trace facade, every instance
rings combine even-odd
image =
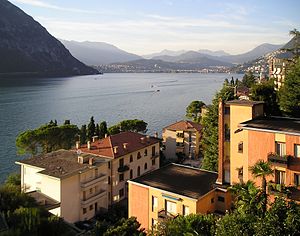
[[[298,201],[300,194],[298,190],[300,186],[300,119],[295,119],[279,117],[264,117],[262,104],[258,102],[248,101],[230,101],[224,104],[220,101],[219,112],[219,139],[219,176],[218,181],[221,183],[228,183],[232,185],[238,183],[250,180],[255,182],[258,186],[262,183],[260,179],[255,179],[250,173],[249,168],[259,160],[270,161],[274,170],[274,174],[267,179],[269,183],[269,194],[281,194]],[[290,193],[288,195],[287,187]]]
[[[50,212],[64,218],[68,222],[73,222],[85,220],[92,218],[96,212],[107,209],[111,205],[120,201],[126,198],[128,194],[126,181],[133,178],[140,176],[149,171],[159,168],[159,141],[155,138],[132,132],[126,132],[114,135],[95,141],[82,146],[76,145],[77,150],[61,150],[23,160],[15,163],[21,165],[21,184],[23,191],[27,192],[35,197],[41,204],[46,205],[51,200],[53,207],[47,206]]]
[[[179,121],[164,128],[162,134],[164,148],[163,152],[167,159],[177,159],[177,155],[180,154],[184,156],[185,158],[196,159],[199,157],[199,153],[201,134],[201,125],[197,123],[190,121]]]
[[[215,187],[214,185],[218,175],[216,173],[176,164],[170,164],[159,169],[129,181],[129,194],[128,203],[129,217],[135,216],[143,228],[150,230],[158,222],[169,218],[173,218],[179,215],[186,215],[194,213],[200,213],[204,214],[208,213],[219,212],[224,213],[226,209],[229,209],[231,205],[231,200],[228,192]]]
[[[272,80],[273,77],[274,81],[275,89],[278,90],[283,86],[285,78],[287,71],[287,66],[289,62],[289,60],[288,60],[290,56],[288,53],[284,53],[279,55],[278,56],[270,59],[269,62],[269,76]]]

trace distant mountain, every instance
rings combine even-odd
[[[224,61],[218,60],[218,57],[214,57],[209,55],[193,51],[190,51],[186,52],[177,56],[159,56],[152,58],[155,60],[160,60],[169,62],[180,63],[195,63],[203,65],[204,67],[215,66],[232,66],[232,64],[228,62]]]
[[[98,73],[98,71],[85,65],[72,56],[68,50],[55,38],[47,32],[48,31],[30,16],[6,0],[0,0],[0,76],[11,76],[16,73],[19,74],[26,74],[40,76],[65,76],[74,75],[93,74]]]
[[[213,56],[218,56],[216,57],[225,56],[229,56],[230,54],[222,50],[214,51],[209,50],[205,49],[201,49],[197,51],[197,52],[208,55]]]
[[[81,42],[61,40],[61,41],[65,46],[72,54],[74,56],[83,62],[88,65],[93,65],[108,64],[118,62],[124,62],[141,59],[143,58],[139,56],[131,53],[129,53],[114,46],[103,42],[88,42],[90,41]]]
[[[233,63],[240,64],[238,63],[243,63],[254,60],[268,53],[270,53],[279,49],[284,45],[277,45],[265,43],[256,47],[250,51],[245,53],[236,55],[224,56],[219,57],[220,60],[222,60]]]
[[[143,55],[142,57],[146,59],[153,59],[154,57],[163,56],[177,56],[186,52],[188,51],[184,50],[181,50],[175,51],[164,49],[166,50],[162,50],[161,52],[149,54],[147,55]]]

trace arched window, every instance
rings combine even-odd
[[[145,163],[144,166],[144,170],[147,170],[147,163]]]
[[[137,158],[138,159],[142,158],[141,157],[140,151],[139,153],[138,151]]]
[[[138,166],[137,172],[137,176],[140,176],[140,166]]]
[[[133,170],[131,168],[130,173],[130,179],[134,178],[133,177]]]

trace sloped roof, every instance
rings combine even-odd
[[[202,126],[200,124],[190,121],[186,120],[182,120],[165,127],[164,129],[176,131],[188,131],[192,130],[200,132],[202,130]]]
[[[82,145],[80,148],[81,151],[85,153],[90,153],[96,155],[112,158],[117,158],[125,155],[129,153],[137,151],[157,143],[160,141],[156,138],[144,135],[139,133],[133,132],[124,132],[114,135],[109,136],[106,138],[91,143],[91,147],[89,150],[86,145]],[[114,153],[114,147],[117,147],[117,153]],[[126,149],[124,146],[125,143]]]

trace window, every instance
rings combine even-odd
[[[87,210],[86,208],[83,208],[83,214],[86,214]]]
[[[147,156],[148,154],[148,152],[146,148],[144,151],[144,156]]]
[[[130,155],[130,162],[133,162],[133,157],[134,156]]]
[[[93,193],[93,189],[91,187],[89,190],[90,195],[91,194]]]
[[[243,167],[239,168],[237,168],[238,174],[238,178],[243,180]]]
[[[300,144],[295,144],[294,147],[294,155],[296,158],[300,158]]]
[[[285,173],[286,172],[282,171],[275,170],[275,182],[278,184],[285,184]]]
[[[124,180],[124,174],[122,173],[123,174],[119,174],[119,182],[125,181]]]
[[[225,131],[224,129],[225,135],[225,141],[230,141],[230,129],[228,125],[229,124],[225,124],[225,129],[224,127]]]
[[[183,216],[186,216],[190,214],[189,207],[185,205],[183,205]]]
[[[120,159],[119,160],[119,167],[121,167],[121,169],[124,165],[124,159],[122,158]]]
[[[168,213],[175,214],[177,213],[177,207],[175,202],[173,202],[165,200],[165,209]]]
[[[108,162],[108,169],[112,168],[111,167],[111,162]]]
[[[238,151],[239,153],[243,153],[243,142],[239,142],[238,147]]]
[[[139,153],[138,151],[137,158],[138,159],[142,158],[141,157],[140,151]]]
[[[145,163],[144,166],[144,170],[147,170],[147,163]]]
[[[140,176],[140,166],[138,166],[137,171],[137,176]]]
[[[287,155],[286,154],[286,145],[285,143],[277,142],[276,143],[276,153],[281,156]]]
[[[152,227],[153,227],[157,224],[157,220],[156,220],[152,218]]]
[[[224,114],[229,115],[230,113],[230,107],[225,107]]]
[[[155,165],[155,159],[152,159],[152,165]]]
[[[225,198],[221,196],[218,196],[218,201],[220,202],[224,202],[225,200]]]
[[[109,175],[108,178],[108,184],[111,184],[111,179]]]
[[[123,188],[119,190],[119,196],[120,198],[124,196],[124,189]]]
[[[133,177],[133,170],[131,168],[130,173],[130,179],[134,178]]]
[[[296,187],[300,186],[300,174],[294,174],[294,182],[295,186],[298,186]]]
[[[96,168],[95,171],[95,178],[99,177],[98,176],[98,168]]]
[[[215,203],[214,202],[214,198],[211,198],[211,204]]]
[[[155,156],[155,146],[152,146],[152,157]]]
[[[158,198],[154,196],[152,196],[152,210],[153,212],[156,208],[157,210],[158,204]]]
[[[89,208],[89,210],[93,210],[93,205],[90,205]]]

